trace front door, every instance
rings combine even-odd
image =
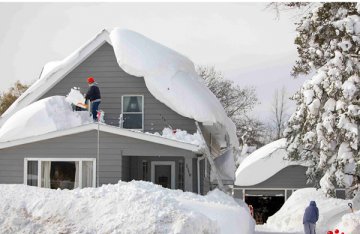
[[[158,184],[164,187],[164,188],[175,189],[175,162],[165,161],[155,161],[151,162],[151,181],[156,184]]]

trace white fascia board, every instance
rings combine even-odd
[[[50,139],[80,133],[99,129],[100,131],[118,135],[146,141],[158,144],[166,145],[172,147],[178,148],[190,151],[197,153],[201,153],[201,147],[193,144],[182,142],[166,138],[150,134],[143,133],[111,126],[100,124],[100,125],[93,123],[65,130],[52,132],[37,136],[28,137],[23,139],[14,140],[5,142],[0,142],[0,149],[2,149],[16,146],[31,143]]]
[[[60,131],[56,131],[36,136],[33,136],[21,139],[13,140],[4,142],[0,142],[0,149],[2,149],[16,146],[31,143],[50,139],[65,136],[79,133],[89,131],[94,129],[91,123],[86,125],[84,125],[77,127],[65,130]]]
[[[87,58],[95,51],[107,41],[111,46],[112,44],[109,38],[109,34],[107,30],[103,30],[102,32],[97,35],[91,40],[74,52],[67,57],[61,61],[65,61],[75,53],[79,53],[73,63],[68,64],[59,70],[55,72],[51,72],[46,76],[42,78],[44,83],[32,90],[31,85],[29,88],[30,92],[25,91],[3,114],[0,119],[0,126],[2,126],[4,122],[16,112],[21,109],[25,107],[33,102],[38,100],[42,96],[59,82],[68,74]]]

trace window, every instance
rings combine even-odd
[[[123,117],[122,126],[123,128],[132,129],[143,129],[143,111],[144,107],[143,102],[143,96],[141,95],[125,95],[123,96],[122,97],[122,119]]]
[[[24,163],[24,181],[26,185],[55,189],[69,189],[89,187],[95,187],[95,180],[96,162],[94,158],[86,159],[77,159],[55,158],[43,158],[39,159],[31,158],[25,158]]]

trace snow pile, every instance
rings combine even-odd
[[[202,196],[192,193],[166,189],[148,182],[134,181],[128,183],[120,181],[117,185],[105,185],[99,188],[89,188],[72,190],[53,190],[22,185],[0,185],[0,233],[7,233],[144,233],[243,233],[250,234],[254,232],[254,221],[251,217],[245,205],[241,206],[236,203],[233,198],[217,190],[210,192],[207,196]]]
[[[347,234],[357,234],[360,227],[360,211],[356,211],[355,213],[351,213],[348,203],[352,201],[326,197],[322,191],[314,188],[306,188],[304,189],[300,189],[294,192],[285,203],[279,211],[272,216],[268,218],[267,222],[264,226],[265,229],[274,231],[289,232],[298,232],[302,233],[303,229],[303,225],[302,221],[305,208],[309,205],[310,201],[314,200],[319,208],[319,219],[317,223],[317,233],[325,233],[329,230],[333,230],[337,229]]]
[[[8,119],[0,129],[0,142],[8,141],[47,133],[55,131],[67,129],[93,122],[88,112],[74,112],[70,104],[67,102],[65,97],[61,96],[52,96],[33,103],[15,113],[12,117]]]
[[[293,162],[286,160],[287,156],[286,145],[286,140],[287,139],[283,138],[268,144],[262,147],[255,151],[244,159],[236,171],[236,177],[235,184],[239,186],[248,186],[257,184],[267,179],[286,167],[290,165],[295,165],[300,164],[297,162]]]
[[[115,28],[110,34],[110,38],[112,43],[119,66],[128,73],[135,76],[144,77],[145,82],[147,87],[151,93],[157,99],[179,114],[197,121],[210,124],[221,124],[229,135],[233,146],[238,146],[236,134],[236,128],[233,122],[227,116],[220,102],[208,88],[203,83],[195,70],[194,64],[186,57],[160,44],[132,31]],[[225,136],[219,140],[224,141]]]
[[[146,132],[146,134],[154,135],[170,139],[183,142],[192,144],[200,146],[203,145],[203,141],[200,134],[197,132],[193,134],[191,134],[184,130],[179,129],[173,130],[175,129],[165,128],[164,127],[161,134],[157,132],[153,133]]]

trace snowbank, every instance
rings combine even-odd
[[[12,117],[8,119],[0,129],[0,141],[7,141],[39,135],[55,131],[67,129],[85,124],[92,123],[92,119],[87,111],[81,112],[74,112],[70,104],[65,99],[63,96],[52,96],[35,102],[15,113]]]
[[[163,137],[165,138],[183,142],[192,144],[196,145],[201,146],[203,145],[203,141],[200,134],[197,132],[193,134],[191,134],[184,130],[178,129],[176,129],[164,128],[161,134],[157,132],[153,133],[146,132],[146,134],[154,135]]]
[[[242,233],[250,234],[254,232],[254,221],[250,216],[247,209],[239,205],[229,196],[217,190],[211,192],[207,195],[203,196],[178,190],[169,190],[148,182],[134,181],[128,183],[120,182],[115,185],[106,185],[99,188],[90,188],[71,190],[53,190],[22,185],[0,185],[0,232],[23,233],[134,233]]]
[[[267,222],[263,227],[269,230],[287,232],[298,232],[302,233],[303,229],[302,221],[305,208],[309,205],[310,201],[314,200],[316,202],[319,209],[319,220],[317,223],[317,233],[325,233],[329,230],[333,230],[337,229],[347,234],[358,234],[360,229],[360,210],[352,214],[347,204],[352,201],[333,198],[327,198],[321,190],[317,190],[314,188],[306,188],[304,189],[299,189],[292,194],[279,211],[272,216],[268,218]]]
[[[236,172],[236,176],[235,185],[242,186],[249,186],[257,184],[267,179],[286,167],[290,165],[297,165],[298,163],[286,160],[287,155],[286,148],[286,140],[287,139],[283,138],[268,144],[260,148],[252,153],[243,160],[238,168]]]

